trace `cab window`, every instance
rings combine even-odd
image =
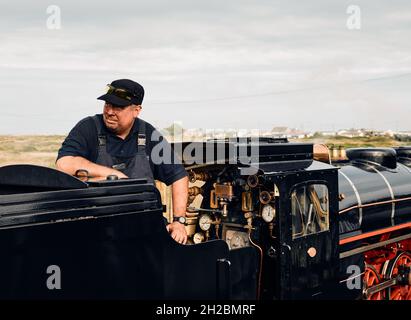
[[[291,194],[292,233],[293,239],[329,230],[329,198],[327,185],[322,184],[306,184],[295,188]]]

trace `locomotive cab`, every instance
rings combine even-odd
[[[289,143],[283,139],[260,138],[256,141],[251,138],[237,138],[239,139],[213,140],[202,143],[174,145],[175,150],[180,150],[181,157],[190,177],[190,195],[188,211],[193,222],[190,228],[192,243],[205,242],[214,239],[224,239],[230,248],[230,259],[241,260],[240,265],[254,266],[250,278],[256,282],[256,297],[266,299],[311,299],[329,297],[332,293],[331,287],[338,277],[338,182],[337,168],[331,165],[313,160],[313,144]],[[233,276],[232,297],[244,298],[236,293],[245,291],[238,287]],[[205,161],[203,157],[210,154],[211,149],[213,156]],[[254,252],[255,261],[250,261],[250,252]],[[233,265],[232,271],[235,276],[237,272]],[[244,162],[245,154],[249,157]]]
[[[314,161],[309,167],[302,171],[294,171],[276,176],[280,183],[281,206],[279,218],[280,250],[279,264],[282,271],[280,275],[281,299],[322,299],[332,297],[334,293],[332,288],[338,275],[339,256],[338,243],[338,194],[337,169],[330,165]]]

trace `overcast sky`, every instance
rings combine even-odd
[[[103,102],[95,99],[103,93],[106,84],[115,79],[130,78],[142,84],[146,90],[142,118],[161,128],[179,120],[185,128],[223,128],[270,129],[275,126],[286,126],[309,130],[327,130],[355,127],[379,129],[411,130],[411,2],[407,0],[384,1],[366,0],[351,1],[333,0],[292,1],[254,0],[136,0],[96,1],[50,0],[22,1],[0,0],[0,84],[2,100],[0,123],[0,134],[65,134],[83,117],[101,112]],[[349,29],[346,22],[352,15],[346,11],[351,4],[360,7],[361,29]],[[55,11],[47,13],[49,5],[57,5],[61,11],[61,29],[48,29],[47,22]]]

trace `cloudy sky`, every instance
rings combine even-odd
[[[106,84],[115,79],[128,78],[138,81],[145,87],[146,93],[141,117],[161,128],[177,120],[187,128],[219,128],[270,129],[275,126],[286,126],[309,130],[328,130],[353,127],[362,127],[378,129],[411,130],[411,2],[407,0],[380,1],[370,0],[345,1],[341,0],[284,1],[264,0],[146,0],[86,1],[50,0],[22,1],[0,0],[0,88],[2,97],[0,134],[66,134],[80,118],[102,111],[102,103],[95,98],[102,94]],[[61,29],[55,29],[55,11],[47,12],[49,5],[59,6],[61,18]],[[352,11],[346,13],[351,4],[360,8],[360,20],[354,20]]]

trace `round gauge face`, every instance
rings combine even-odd
[[[201,230],[206,231],[210,229],[212,220],[210,216],[207,214],[203,214],[199,219],[199,226]]]
[[[265,205],[262,210],[262,217],[265,222],[269,223],[273,221],[275,217],[275,209],[270,205]]]
[[[228,231],[226,235],[226,240],[228,244],[230,249],[233,249],[240,248],[248,246],[249,241],[248,240],[248,236],[247,234],[243,232],[233,231]]]
[[[262,191],[260,194],[259,199],[262,204],[268,204],[271,200],[271,196],[269,192],[267,191]]]
[[[198,232],[194,234],[193,237],[193,242],[196,244],[198,244],[204,241],[204,235],[202,233]]]

